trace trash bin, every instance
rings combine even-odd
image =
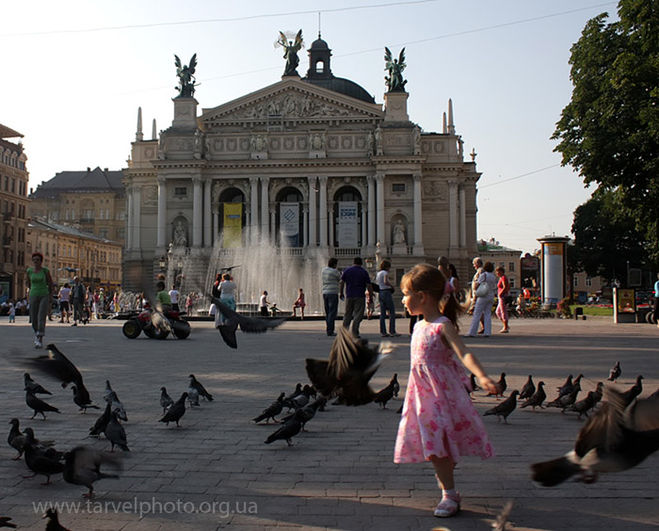
[[[583,308],[581,307],[576,307],[574,311],[574,314],[575,320],[579,320],[579,318],[583,316]]]

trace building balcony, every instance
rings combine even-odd
[[[8,236],[3,236],[2,239],[2,246],[5,247],[11,247],[12,245],[13,238],[12,238]]]
[[[14,217],[14,213],[12,212],[6,212],[2,214],[2,216],[3,222],[7,222],[7,223],[11,222],[12,218]]]

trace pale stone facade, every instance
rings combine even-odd
[[[397,278],[414,264],[426,261],[434,264],[439,255],[447,255],[460,269],[466,269],[476,250],[476,184],[480,175],[473,160],[465,162],[461,137],[455,131],[451,101],[441,134],[425,132],[407,116],[407,92],[385,93],[383,107],[352,81],[333,77],[329,65],[329,47],[319,38],[309,50],[311,65],[306,77],[288,76],[270,86],[198,113],[195,98],[174,98],[174,120],[157,140],[142,140],[141,115],[124,180],[127,193],[127,221],[125,271],[154,271],[162,257],[183,253],[193,257],[200,282],[214,248],[221,248],[231,263],[231,248],[271,242],[283,252],[303,260],[311,256],[338,256],[340,268],[350,264],[357,254],[366,259],[390,258]],[[240,217],[238,229],[228,227]],[[126,277],[127,286],[139,279]]]

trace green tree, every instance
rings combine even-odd
[[[626,285],[626,272],[628,266],[636,267],[645,262],[645,244],[642,233],[636,230],[636,221],[623,209],[619,208],[620,202],[617,193],[600,189],[594,193],[592,198],[575,210],[572,232],[575,236],[574,245],[568,254],[568,261],[574,271],[585,271],[590,276],[602,276],[610,281],[616,278]]]
[[[563,155],[562,164],[574,166],[586,184],[596,183],[600,190],[614,192],[617,202],[615,211],[627,219],[632,219],[645,244],[645,265],[659,267],[659,60],[659,0],[621,0],[618,5],[619,21],[607,23],[608,14],[604,13],[590,20],[586,25],[579,40],[571,49],[571,79],[574,87],[570,103],[564,108],[552,138],[560,140],[555,149]]]

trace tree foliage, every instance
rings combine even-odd
[[[625,283],[627,266],[636,267],[644,262],[646,257],[643,234],[636,230],[636,221],[628,214],[626,209],[620,207],[621,203],[616,192],[599,189],[594,193],[592,198],[575,210],[572,231],[575,235],[574,246],[570,249],[569,258],[573,271],[585,271],[590,276],[602,276],[609,281],[616,278]]]
[[[586,184],[596,183],[601,191],[611,191],[618,202],[617,211],[625,210],[626,219],[632,219],[646,246],[645,263],[659,267],[659,0],[621,0],[618,5],[619,20],[607,24],[608,13],[604,13],[590,20],[586,25],[579,40],[571,49],[571,79],[574,86],[571,101],[563,110],[552,138],[560,140],[555,150],[561,153],[563,165],[570,165],[576,169]]]

